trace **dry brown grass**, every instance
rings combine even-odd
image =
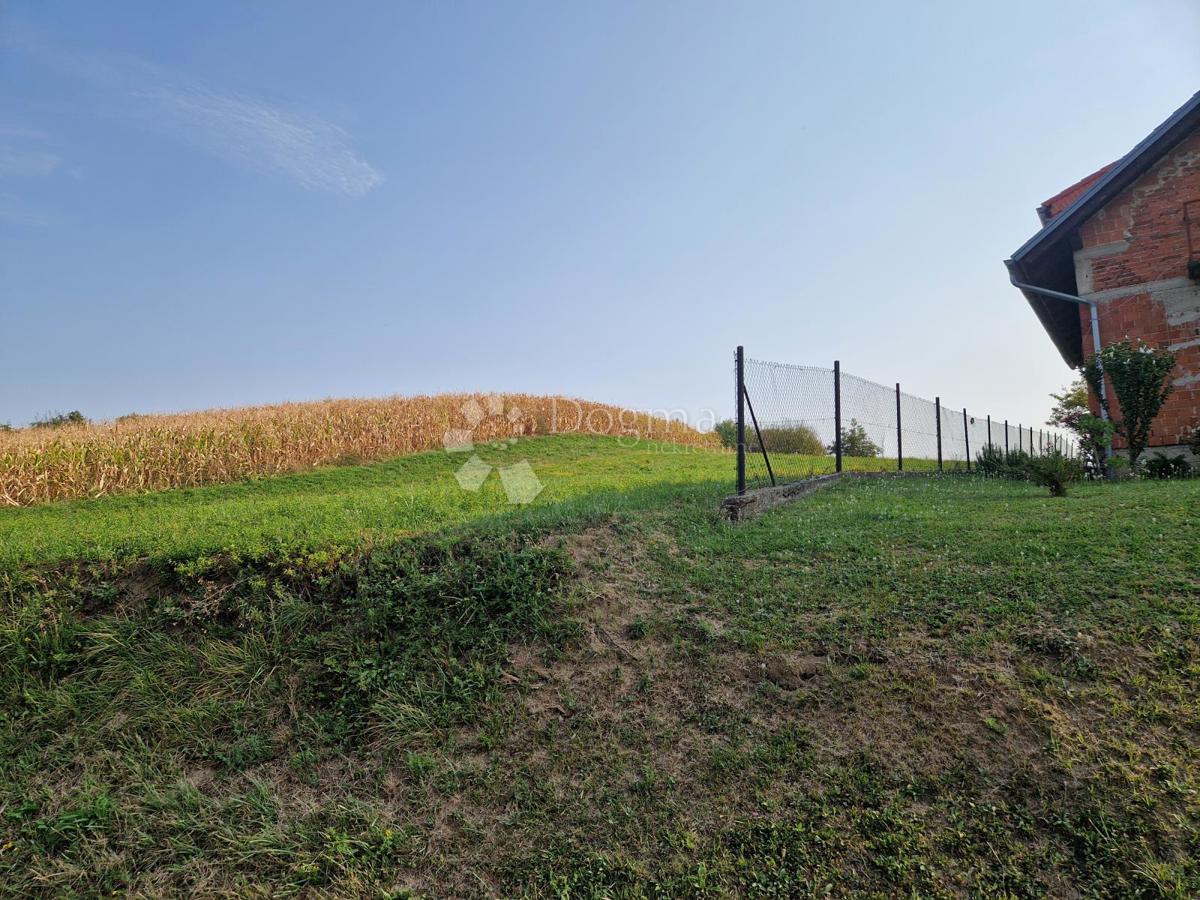
[[[716,438],[676,421],[590,401],[520,394],[447,394],[430,396],[332,400],[130,418],[106,424],[0,432],[0,505],[25,506],[44,502],[228,482],[248,477],[299,471],[327,464],[378,460],[399,455],[443,448],[448,433],[468,432],[476,442],[521,435],[576,433],[623,436],[701,446],[717,446]]]

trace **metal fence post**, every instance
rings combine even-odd
[[[971,472],[971,460],[969,438],[968,416],[966,408],[963,408],[963,415],[964,437],[966,460],[966,468],[967,472]]]
[[[1032,457],[1034,454],[1033,435],[1034,431],[1033,426],[1030,426],[1029,433],[1030,440],[1029,447],[1029,452]]]
[[[1004,420],[1005,438],[1005,453],[1006,461],[1009,454],[1009,425],[1008,420]]]
[[[1018,422],[1018,452],[1023,452],[1023,426]]]
[[[743,347],[739,345],[736,349],[735,358],[736,385],[737,469],[737,491],[739,495],[744,494],[746,489],[745,476],[745,425],[744,402],[745,393],[744,378],[744,354]]]
[[[895,389],[896,395],[896,415],[897,437],[896,441],[897,445],[898,467],[898,471],[903,471],[902,423],[901,412],[901,391],[900,384],[896,383]]]
[[[840,378],[840,361],[835,360],[833,372],[834,376],[834,407],[835,429],[835,469],[839,474],[843,469],[843,457],[842,434]]]
[[[993,445],[992,436],[992,431],[990,415],[989,413],[987,416],[987,446],[989,453],[991,450]]]
[[[936,426],[937,452],[938,471],[941,472],[943,468],[942,437],[940,397],[935,397],[935,404],[936,417],[937,421]]]

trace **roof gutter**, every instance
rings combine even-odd
[[[1101,348],[1098,307],[1097,302],[1082,297],[1021,282],[1010,272],[1010,282],[1019,289],[1032,293],[1089,307],[1091,330],[1094,354],[1098,354]],[[1097,355],[1096,364],[1100,372],[1099,390],[1101,400],[1100,407],[1101,417],[1105,420],[1109,419],[1103,369]],[[1111,458],[1112,452],[1111,439],[1106,447],[1105,458]]]

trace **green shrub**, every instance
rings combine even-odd
[[[976,455],[976,469],[979,474],[989,477],[997,477],[1015,480],[1028,480],[1030,463],[1032,458],[1029,454],[1021,450],[1005,451],[993,444],[987,446]]]
[[[808,455],[824,455],[824,447],[819,437],[811,427],[801,424],[777,426],[762,428],[761,439],[768,453],[790,453]],[[756,452],[761,452],[758,437],[751,426],[747,431],[747,449]]]
[[[1140,455],[1147,445],[1152,424],[1173,389],[1169,376],[1175,367],[1176,357],[1171,351],[1155,349],[1139,341],[1136,346],[1127,339],[1102,348],[1100,352],[1089,357],[1083,369],[1085,379],[1112,419],[1117,433],[1126,439],[1131,467],[1136,468]],[[1108,399],[1100,390],[1104,376],[1112,383],[1122,418],[1115,421]]]
[[[1106,449],[1110,445],[1115,428],[1111,422],[1093,414],[1089,402],[1088,386],[1085,379],[1079,378],[1060,393],[1050,394],[1055,402],[1047,424],[1069,430],[1077,436],[1080,455],[1099,468],[1103,468]]]
[[[1080,479],[1083,474],[1083,466],[1080,460],[1067,456],[1060,451],[1054,450],[1049,453],[1031,458],[1028,467],[1030,477],[1036,484],[1048,487],[1052,496],[1059,497],[1066,496],[1068,485]]]
[[[824,447],[819,437],[811,427],[801,424],[783,424],[783,425],[763,427],[761,434],[768,453],[792,453],[808,455],[824,455]],[[723,447],[734,449],[737,445],[737,429],[736,422],[732,420],[725,420],[717,423],[714,427]],[[761,453],[758,434],[749,420],[746,424],[746,444],[748,452]]]
[[[1079,445],[1081,452],[1097,469],[1101,470],[1105,468],[1105,459],[1107,449],[1111,444],[1115,428],[1114,424],[1110,421],[1088,413],[1077,420],[1075,430],[1079,437]]]
[[[989,444],[976,454],[976,473],[989,477],[1002,477],[1006,468],[1006,463],[1004,451],[995,445]]]
[[[730,449],[736,448],[737,440],[737,429],[736,422],[730,419],[715,423],[714,431],[718,436],[723,447]]]
[[[850,457],[877,457],[882,449],[870,439],[865,429],[855,418],[851,418],[849,426],[842,429],[841,433],[842,455]],[[836,446],[832,444],[827,449],[828,453],[832,454],[836,452]]]
[[[1161,452],[1156,452],[1153,457],[1145,462],[1145,471],[1148,477],[1159,479],[1175,479],[1189,477],[1192,473],[1192,468],[1184,455],[1180,454],[1170,458]]]
[[[1195,457],[1200,458],[1200,426],[1196,426],[1192,432],[1188,444],[1190,450]]]

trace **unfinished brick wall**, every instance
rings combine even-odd
[[[1178,145],[1143,176],[1082,226],[1079,233],[1082,247],[1075,253],[1077,281],[1081,295],[1099,303],[1101,336],[1105,344],[1128,337],[1176,352],[1178,365],[1173,375],[1174,391],[1156,422],[1149,442],[1152,447],[1184,444],[1200,421],[1200,282],[1189,278],[1189,264],[1200,259],[1196,220],[1200,206],[1200,130]],[[1085,355],[1093,352],[1088,309],[1081,307],[1080,312]]]

